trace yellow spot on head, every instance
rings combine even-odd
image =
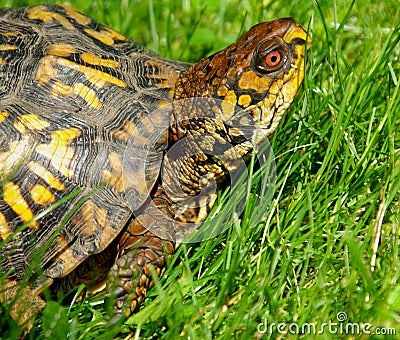
[[[23,197],[20,190],[20,187],[16,184],[12,182],[5,182],[3,185],[3,199],[5,203],[9,205],[12,210],[17,214],[24,223],[28,222],[34,218],[34,215],[28,204]],[[38,230],[40,224],[36,221],[32,221],[34,222],[29,223],[29,227]]]
[[[231,91],[228,91],[223,100],[221,106],[224,116],[225,119],[227,120],[231,119],[232,116],[234,112],[235,106],[237,102],[237,98],[236,94],[233,90],[229,90]]]
[[[257,76],[254,72],[250,71],[248,71],[243,73],[238,82],[238,85],[240,89],[251,89],[257,92],[262,93],[266,92],[268,89],[272,80],[265,78]]]
[[[279,79],[272,83],[272,84],[269,89],[269,93],[272,94],[277,95],[280,91],[283,85],[283,80],[281,79]]]
[[[295,39],[301,38],[299,39],[307,40],[307,45],[311,47],[312,42],[311,38],[303,28],[299,25],[291,25],[290,27],[285,34],[283,38],[284,42],[290,43]]]
[[[246,94],[239,96],[238,104],[241,106],[245,108],[249,106],[252,100],[251,96],[247,94]]]
[[[221,97],[225,97],[228,91],[228,88],[226,86],[222,85],[222,86],[218,88],[217,93],[217,95]]]
[[[231,91],[228,91],[224,98],[224,101],[226,101],[232,104],[236,104],[237,102],[237,98],[236,94],[233,90],[229,90]]]
[[[46,205],[54,203],[56,199],[52,192],[45,187],[39,184],[35,184],[30,190],[30,193],[33,200],[38,204],[42,206],[46,206]]]

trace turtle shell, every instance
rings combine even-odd
[[[171,101],[177,76],[189,65],[163,59],[111,29],[99,24],[71,7],[52,4],[26,8],[0,10],[0,187],[2,198],[0,202],[1,271],[10,273],[10,279],[20,280],[27,271],[33,277],[43,273],[48,281],[38,286],[46,285],[56,278],[64,277],[91,255],[101,252],[118,236],[134,214],[126,198],[126,189],[135,197],[134,207],[140,210],[158,176],[163,152],[167,145],[168,133],[160,133],[156,142],[150,140],[155,128],[164,131],[171,117],[154,110]],[[131,152],[129,177],[122,176],[123,157],[128,144]]]

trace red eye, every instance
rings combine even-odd
[[[253,53],[251,64],[255,71],[262,75],[267,75],[276,76],[280,71],[286,72],[290,67],[290,61],[291,56],[289,46],[282,40],[278,37],[272,37],[274,38],[269,38],[261,42],[255,49]]]
[[[277,66],[280,62],[281,60],[281,56],[279,52],[277,51],[273,51],[269,53],[265,56],[265,62],[268,67],[273,67]]]

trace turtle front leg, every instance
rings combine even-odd
[[[164,273],[166,266],[166,257],[171,259],[175,249],[173,223],[169,222],[173,217],[173,213],[171,209],[169,200],[158,191],[158,195],[153,196],[153,201],[154,206],[149,206],[136,218],[132,221],[127,229],[123,234],[119,242],[117,259],[111,269],[108,276],[107,282],[108,292],[110,296],[114,297],[115,301],[112,324],[116,323],[130,315],[144,299],[148,290],[154,283],[151,274],[152,268],[159,278]]]

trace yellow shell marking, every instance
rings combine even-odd
[[[4,51],[17,50],[18,48],[18,46],[9,44],[4,44],[0,45],[0,51]]]
[[[11,31],[3,33],[2,34],[3,36],[8,37],[14,37],[22,35],[22,33],[18,31]]]
[[[63,175],[68,178],[72,178],[72,173],[70,167],[75,155],[74,149],[68,145],[70,142],[81,135],[81,131],[77,128],[70,128],[70,129],[54,131],[51,135],[51,142],[48,144],[41,144],[36,147],[36,151],[45,157],[50,160],[51,164]]]
[[[119,79],[104,72],[88,67],[75,63],[66,59],[61,58],[57,58],[56,63],[61,66],[76,70],[84,74],[89,81],[93,84],[99,87],[104,87],[107,83],[115,85],[121,87],[125,87],[128,85]]]
[[[69,20],[63,16],[57,13],[46,11],[46,6],[42,5],[43,6],[39,6],[28,8],[27,13],[28,18],[32,20],[40,20],[44,22],[45,23],[50,23],[54,20],[58,21],[63,27],[69,30],[72,30],[76,28],[71,24]]]
[[[34,215],[28,204],[23,197],[20,190],[20,187],[16,184],[12,182],[7,182],[3,184],[3,199],[11,208],[21,219],[25,223],[33,219]],[[36,221],[32,221],[34,222],[29,223],[29,227],[38,230],[40,224]]]
[[[122,128],[120,130],[116,130],[113,134],[113,137],[120,140],[124,141],[128,141],[135,133],[137,130],[137,126],[132,121],[128,120],[126,120]]]
[[[12,232],[11,228],[10,228],[4,215],[0,212],[0,238],[4,240],[8,239],[7,238]]]
[[[52,192],[45,187],[39,184],[35,184],[30,190],[30,193],[33,200],[38,204],[42,206],[46,206],[46,205],[54,203],[56,199]]]
[[[26,114],[17,118],[14,123],[14,127],[22,134],[27,133],[27,129],[30,130],[42,130],[50,126],[50,123],[45,120],[40,118],[34,114]]]
[[[53,56],[46,56],[41,59],[39,63],[38,69],[36,74],[36,78],[41,85],[45,84],[51,80],[57,78],[58,74],[58,73],[57,69],[53,66],[57,63],[57,58]]]
[[[57,78],[58,74],[57,69],[53,66],[58,65],[72,69],[76,70],[84,74],[89,81],[96,85],[100,87],[104,87],[106,83],[110,83],[122,87],[127,87],[126,83],[108,74],[98,70],[92,68],[77,64],[69,60],[49,55],[41,59],[38,70],[36,75],[36,79],[42,84],[44,84],[53,79]]]
[[[87,104],[95,109],[99,109],[103,106],[99,99],[96,92],[92,89],[85,85],[81,83],[75,83],[71,86],[66,85],[60,82],[55,82],[52,87],[52,94],[55,98],[60,95],[63,96],[78,96],[84,99],[87,103]]]
[[[53,176],[53,174],[43,166],[36,162],[32,161],[27,164],[27,166],[30,171],[37,175],[39,177],[47,183],[48,185],[57,190],[62,191],[66,189],[63,183]]]
[[[74,216],[72,220],[76,227],[79,231],[79,235],[84,236],[90,236],[97,232],[98,228],[105,230],[107,225],[107,212],[104,208],[97,205],[94,201],[89,199],[83,204],[81,208]],[[107,241],[106,239],[102,241]]]
[[[9,113],[5,111],[0,111],[0,123],[4,121],[9,115]]]
[[[74,253],[71,246],[66,239],[64,235],[58,234],[58,235],[55,240],[56,244],[56,248],[60,251],[53,257],[52,262],[57,262],[61,261],[62,262],[67,266],[69,267],[69,268],[63,268],[66,272],[69,272],[70,267],[73,267],[79,263],[81,259],[75,254]]]
[[[62,43],[58,43],[50,46],[46,49],[46,54],[49,55],[53,55],[62,57],[66,57],[72,55],[70,54],[76,53],[76,48],[73,46],[68,44]]]
[[[103,59],[97,56],[90,53],[81,53],[81,59],[85,62],[92,65],[101,66],[111,68],[118,68],[121,64],[117,61],[109,59]]]
[[[109,161],[114,172],[113,173],[107,170],[103,170],[102,172],[103,176],[103,181],[107,182],[110,186],[114,187],[118,192],[123,192],[124,190],[124,186],[122,172],[122,163],[121,159],[116,152],[111,152],[109,155]]]
[[[18,168],[28,155],[32,141],[30,137],[27,136],[22,139],[18,141],[14,141],[10,142],[10,146],[9,150],[4,152],[0,153],[0,180],[4,180],[12,174]]]
[[[106,45],[110,46],[114,45],[115,41],[113,40],[121,40],[123,41],[127,39],[122,35],[111,29],[106,27],[105,27],[100,30],[101,31],[97,31],[87,28],[83,30],[90,36],[100,41]]]
[[[92,20],[88,17],[83,14],[77,10],[69,6],[60,4],[59,6],[63,7],[68,15],[72,18],[78,23],[82,25],[86,25],[90,24]]]

